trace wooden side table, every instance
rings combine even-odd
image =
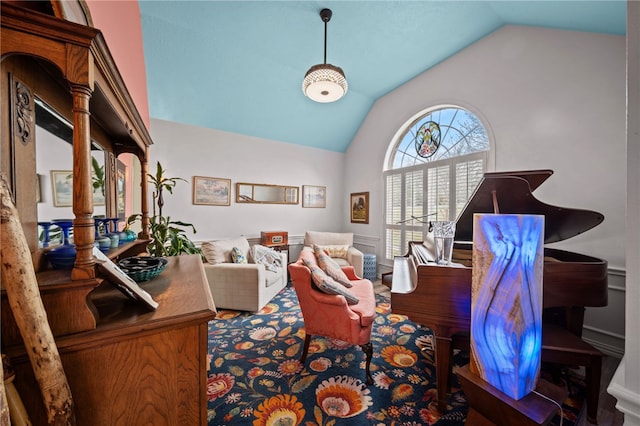
[[[518,400],[514,400],[470,371],[469,364],[454,371],[460,380],[466,398],[469,404],[469,410],[465,424],[477,426],[523,425],[521,426],[548,425],[560,408],[555,403],[532,392]],[[539,379],[536,391],[561,405],[568,395],[567,390],[554,385],[543,379]]]

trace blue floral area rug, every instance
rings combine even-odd
[[[289,426],[386,425],[410,426],[427,425],[463,425],[468,409],[464,395],[455,374],[452,378],[452,392],[448,398],[446,412],[440,413],[437,408],[433,339],[431,331],[391,312],[389,299],[377,294],[377,315],[372,335],[374,353],[371,368],[374,384],[367,386],[365,382],[365,356],[359,347],[319,336],[313,336],[305,366],[300,361],[305,335],[303,321],[294,289],[290,284],[258,313],[221,310],[209,325],[208,426],[235,425],[285,425]],[[581,377],[564,375],[571,383],[576,396],[567,399],[563,408],[564,425],[572,425],[582,405],[584,384]],[[462,366],[468,364],[468,356],[456,352],[453,365]],[[560,425],[560,416],[556,416],[553,424]]]

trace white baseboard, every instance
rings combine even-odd
[[[636,393],[625,386],[625,358],[623,358],[620,363],[618,368],[610,384],[607,389],[608,393],[617,399],[616,408],[624,414],[624,426],[640,426],[640,394]]]

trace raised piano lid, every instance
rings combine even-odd
[[[495,172],[485,174],[456,221],[456,231],[455,240],[459,242],[471,242],[473,238],[473,213],[495,213],[493,192],[495,192],[499,213],[506,214],[536,214],[545,216],[545,244],[561,241],[578,235],[598,225],[604,220],[604,216],[600,213],[593,211],[554,206],[541,202],[533,196],[532,192],[553,174],[553,170],[533,170],[529,171]]]

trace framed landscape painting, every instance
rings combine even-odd
[[[125,219],[126,211],[126,165],[118,159],[117,161],[117,177],[116,181],[117,189],[117,216],[122,219]]]
[[[303,185],[302,190],[302,207],[319,208],[326,208],[326,186],[319,186]]]
[[[229,206],[230,204],[231,181],[232,180],[212,177],[194,176],[193,181],[193,205],[206,205]]]
[[[72,207],[73,187],[73,172],[70,170],[51,170],[51,177],[53,197],[53,203],[55,207]]]
[[[369,224],[369,192],[361,192],[359,193],[351,193],[350,199],[351,211],[351,223],[356,223]]]
[[[51,170],[51,177],[53,197],[53,205],[56,207],[71,207],[73,203],[73,171],[69,170]],[[105,205],[105,196],[103,192],[104,184],[99,187],[94,186],[93,190],[94,206],[98,206]],[[91,178],[95,179],[95,174],[93,174]]]

